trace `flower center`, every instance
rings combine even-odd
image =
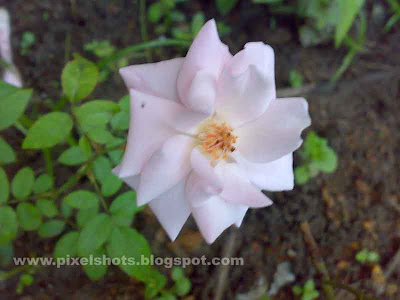
[[[226,159],[230,153],[234,152],[236,149],[234,145],[237,139],[237,136],[233,135],[233,129],[228,123],[224,122],[212,118],[205,121],[200,127],[199,134],[197,135],[202,151],[209,156],[215,161],[221,159]]]

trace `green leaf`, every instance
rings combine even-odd
[[[116,103],[111,101],[103,100],[95,100],[86,103],[75,109],[75,114],[80,124],[86,133],[92,129],[100,127],[104,129],[107,124],[111,119],[114,113],[120,112],[120,106]]]
[[[192,286],[191,281],[187,278],[180,278],[175,284],[174,289],[176,294],[181,297],[187,295],[190,291]]]
[[[112,258],[122,258],[123,256],[131,258],[136,262],[141,262],[145,259],[149,259],[151,254],[149,245],[144,237],[132,228],[124,227],[118,227],[113,229],[107,249],[108,255]],[[149,264],[141,263],[140,265],[132,264],[118,265],[122,270],[130,276],[144,282],[151,280],[152,268]]]
[[[73,208],[63,201],[61,203],[61,213],[64,218],[66,218],[66,219],[71,217],[73,213]]]
[[[0,246],[0,265],[1,267],[5,267],[11,263],[14,256],[14,253],[13,246],[10,242],[9,244],[2,246]],[[1,232],[0,234],[1,236]]]
[[[0,138],[0,165],[3,164],[7,164],[12,163],[16,161],[16,157],[14,152],[11,146],[1,137]]]
[[[313,280],[311,279],[309,279],[309,281],[308,279],[304,285],[304,293],[310,292],[315,290],[315,285]]]
[[[85,272],[92,281],[97,281],[103,278],[106,274],[108,269],[108,265],[102,263],[103,261],[103,257],[106,253],[104,248],[99,248],[101,249],[98,249],[92,253],[90,253],[93,259],[93,264],[89,264],[83,265],[82,266]],[[87,257],[89,261],[89,256],[87,256]],[[96,263],[97,260],[100,263]]]
[[[15,123],[25,111],[28,102],[31,97],[32,93],[32,89],[20,89],[8,84],[3,81],[0,81],[0,130],[7,128]]]
[[[110,161],[107,157],[103,156],[99,156],[92,164],[92,169],[94,173],[95,177],[99,182],[103,183],[106,178],[111,174],[112,169],[112,165]]]
[[[295,168],[295,172],[294,172],[296,184],[301,185],[307,183],[310,178],[308,170],[306,166],[300,166]]]
[[[294,70],[291,70],[289,74],[289,81],[290,85],[294,88],[301,87],[303,84],[303,78],[302,74]]]
[[[120,195],[113,201],[109,209],[111,214],[116,216],[119,215],[130,216],[135,214],[144,208],[142,207],[144,206],[139,207],[137,206],[136,197],[136,192],[131,190]]]
[[[108,155],[112,162],[113,166],[116,166],[121,163],[124,152],[124,151],[120,149],[116,149],[118,150],[115,150],[108,152]]]
[[[110,132],[104,128],[98,127],[91,129],[87,132],[90,139],[99,144],[106,144],[110,142],[114,138]]]
[[[33,188],[33,193],[36,194],[41,194],[46,192],[50,190],[54,187],[54,183],[52,178],[50,175],[46,174],[42,174],[36,179]]]
[[[18,221],[20,225],[24,230],[29,231],[37,230],[40,226],[42,222],[41,214],[38,208],[33,205],[34,204],[28,203],[20,203],[17,207],[16,211],[18,219]]]
[[[0,167],[0,204],[5,203],[8,201],[9,195],[9,189],[10,191],[9,183],[7,175],[4,170],[4,169]]]
[[[76,216],[76,221],[78,226],[81,228],[85,227],[88,223],[90,221],[96,217],[99,211],[99,207],[98,205],[91,208],[83,209],[79,210]]]
[[[68,63],[63,70],[61,79],[62,83],[63,91],[71,102],[76,102],[81,100],[87,97],[94,89],[98,81],[98,70],[95,64],[83,58],[78,58]]]
[[[85,190],[79,190],[71,193],[65,197],[63,201],[71,207],[73,208],[80,209],[86,209],[98,206],[99,201],[98,197],[95,193]]]
[[[365,1],[366,0],[338,0],[339,4],[339,19],[336,26],[335,37],[335,47],[339,47],[346,36],[352,25],[355,18],[361,9]]]
[[[128,112],[126,113],[130,113],[130,95],[125,95],[125,96],[121,98],[118,104],[120,107],[121,111]]]
[[[74,166],[79,165],[87,161],[89,157],[84,153],[82,152],[80,147],[78,146],[73,146],[68,149],[64,151],[58,159],[59,162],[66,165],[70,166]]]
[[[52,220],[42,224],[39,229],[39,236],[43,238],[51,238],[61,234],[64,229],[66,224],[65,221],[59,220]]]
[[[112,215],[111,217],[112,221],[115,226],[130,227],[132,224],[134,219],[134,215],[125,215],[122,214],[118,215]]]
[[[152,298],[159,294],[162,289],[166,286],[168,280],[165,275],[164,275],[159,272],[154,268],[152,269],[151,270],[151,274],[147,282],[146,283],[145,297],[148,298]],[[176,299],[173,295],[172,298],[173,299],[177,300]],[[171,299],[170,296],[169,298],[165,298],[167,299]]]
[[[79,140],[79,147],[82,153],[84,153],[87,158],[91,157],[92,153],[92,149],[90,143],[90,142],[86,136],[81,136],[81,138]]]
[[[49,218],[52,218],[58,215],[58,209],[55,203],[52,201],[48,199],[38,199],[36,202],[36,206],[39,210],[43,216],[45,216]]]
[[[200,30],[203,26],[205,22],[205,17],[204,13],[200,12],[199,12],[195,14],[192,19],[191,30],[194,36],[197,35]]]
[[[238,0],[216,0],[216,6],[219,13],[224,16],[228,14],[234,8],[238,2]]]
[[[64,258],[68,256],[69,254],[69,257],[75,257],[77,254],[77,249],[80,232],[72,231],[64,235],[57,241],[54,252],[54,257],[59,258]]]
[[[328,146],[321,151],[322,156],[320,160],[313,161],[318,167],[321,171],[328,173],[332,173],[337,169],[338,161],[337,155],[333,149]]]
[[[128,112],[122,111],[118,113],[111,119],[111,126],[113,130],[126,130],[129,128],[130,116]]]
[[[373,251],[372,251],[368,253],[367,260],[372,263],[375,263],[379,261],[379,257],[378,253],[377,253]]]
[[[33,170],[29,167],[26,167],[19,170],[14,177],[11,184],[11,189],[13,194],[16,198],[20,199],[28,197],[31,193],[33,188],[35,177],[34,179],[34,174]]]
[[[5,246],[9,244],[9,242],[16,238],[18,229],[18,226],[17,217],[14,211],[11,207],[7,206],[1,206],[0,209],[0,246]]]
[[[80,256],[84,256],[88,255],[94,251],[99,248],[105,243],[109,236],[112,230],[113,225],[109,216],[105,214],[99,214],[92,220],[86,225],[81,233],[78,244],[78,253]]]
[[[30,286],[32,285],[34,281],[34,277],[30,274],[26,274],[26,273],[21,275],[20,280],[21,284],[23,284],[25,286]]]
[[[123,183],[121,179],[112,173],[110,173],[104,180],[104,181],[101,187],[101,192],[105,197],[109,197],[113,195],[119,191]]]
[[[295,295],[300,296],[303,292],[303,290],[301,286],[297,285],[296,285],[292,287],[292,291]]]
[[[177,281],[185,277],[185,274],[183,269],[179,267],[173,267],[171,273],[171,278],[175,281]]]
[[[73,122],[71,118],[67,113],[61,112],[52,112],[41,117],[35,122],[29,130],[24,140],[22,145],[23,149],[39,149],[48,148],[52,147],[61,142],[65,140],[70,133],[73,126]]]
[[[159,2],[156,2],[149,5],[147,15],[148,20],[153,23],[158,23],[163,15],[164,14],[162,4],[159,0]]]

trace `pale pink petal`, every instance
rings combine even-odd
[[[183,63],[183,58],[176,58],[174,59],[153,63],[130,66],[120,69],[120,73],[128,89],[133,89],[143,93],[178,102],[180,102],[177,91],[177,80],[179,72]]]
[[[253,185],[246,177],[247,174],[242,170],[240,169],[236,163],[230,163],[228,164],[219,164],[216,168],[217,173],[223,178],[223,191],[219,196],[227,202],[233,204],[244,205],[248,207],[256,208],[269,206],[273,203],[267,196],[262,193],[260,189]]]
[[[218,236],[226,229],[237,222],[243,219],[243,217],[247,210],[247,207],[243,205],[239,205],[228,203],[218,196],[214,196],[207,201],[205,201],[203,205],[198,207],[192,207],[192,213],[195,220],[201,232],[207,243],[212,244]]]
[[[197,125],[204,117],[187,111],[187,109],[180,104],[136,91],[130,89],[131,95],[131,118],[126,149],[119,172],[119,176],[124,177],[135,175],[139,173],[146,162],[157,149],[169,138],[181,132],[189,132],[194,129]]]
[[[222,183],[220,178],[215,171],[215,169],[211,164],[209,159],[200,151],[198,147],[194,148],[191,154],[191,165],[194,171],[203,179],[209,181],[211,185],[215,186],[217,188],[222,188],[223,183]]]
[[[149,203],[150,207],[165,230],[172,241],[174,241],[178,235],[184,224],[188,218],[190,214],[190,207],[184,196],[184,190],[186,183],[185,177],[179,183],[163,194]]]
[[[212,115],[214,111],[215,100],[216,94],[216,79],[214,75],[206,70],[202,70],[197,73],[193,79],[192,83],[187,96],[185,99],[185,104],[193,110],[207,115]]]
[[[121,177],[119,174],[121,165],[119,165],[112,170],[115,175],[120,177],[129,187],[135,190],[138,188],[140,181],[140,175],[136,175],[124,177]]]
[[[202,28],[194,40],[187,54],[178,77],[178,93],[182,102],[188,107],[193,109],[199,106],[202,107],[207,107],[207,105],[197,104],[194,107],[193,98],[191,101],[188,96],[189,95],[192,83],[198,71],[203,70],[208,72],[211,78],[218,79],[224,66],[232,57],[227,46],[223,44],[219,38],[215,21],[210,19]],[[208,98],[206,101],[210,101]]]
[[[183,178],[188,175],[191,169],[190,160],[190,153],[194,145],[194,141],[190,136],[177,135],[167,140],[163,145],[160,150],[156,151],[146,164],[144,166],[140,176],[140,183],[137,192],[138,205],[140,206],[145,204],[158,197],[163,193],[167,191],[177,184]]]
[[[243,169],[246,173],[247,177],[250,181],[261,189],[271,191],[277,191],[292,190],[294,186],[293,159],[293,154],[291,153],[284,156],[283,157],[265,164],[259,164],[253,163],[247,160],[237,151],[231,154],[238,163],[239,167]]]
[[[222,188],[216,187],[210,180],[201,177],[193,170],[189,175],[186,185],[185,190],[185,198],[190,203],[192,207],[198,207],[203,205],[207,201],[211,199],[211,197],[219,194],[222,192]]]
[[[239,221],[235,222],[235,226],[238,228],[241,226],[244,219],[245,215],[247,211],[248,210],[246,210],[243,215],[243,216]]]
[[[312,123],[308,111],[308,105],[304,98],[286,98],[273,100],[270,104],[266,112],[254,121],[246,124],[242,127],[235,129],[235,133],[238,137],[236,145],[236,149],[248,160],[255,163],[267,163],[278,159],[294,151],[299,148],[302,142],[301,135],[302,131]]]

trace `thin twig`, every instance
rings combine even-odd
[[[227,285],[227,279],[230,267],[229,263],[228,265],[221,265],[217,271],[218,272],[217,285],[214,299],[217,300],[221,300],[223,297],[226,285]],[[236,238],[237,238],[237,232],[235,229],[231,229],[231,232],[227,242],[224,248],[222,257],[232,257],[234,251]]]

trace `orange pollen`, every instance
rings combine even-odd
[[[206,124],[202,131],[198,134],[198,138],[201,146],[204,152],[210,155],[213,160],[224,159],[228,157],[228,155],[236,150],[234,146],[237,140],[237,136],[233,136],[233,128],[225,122],[219,123],[212,121],[210,123]]]

